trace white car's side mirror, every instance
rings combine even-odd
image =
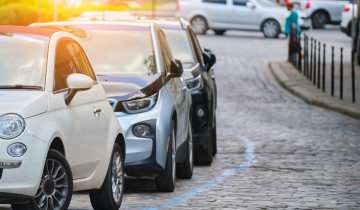
[[[69,89],[68,93],[64,96],[66,105],[69,105],[71,101],[78,91],[91,89],[90,88],[94,85],[94,80],[88,76],[83,74],[73,73],[74,74],[70,74],[67,78],[67,84]]]

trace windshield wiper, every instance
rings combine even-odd
[[[39,86],[25,85],[19,84],[15,84],[17,85],[0,85],[0,89],[28,89],[39,90],[43,90],[43,87]]]

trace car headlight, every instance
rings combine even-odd
[[[201,78],[201,75],[198,76],[198,77],[186,80],[187,88],[190,90],[188,91],[198,90],[196,89],[201,89],[203,86],[203,82]]]
[[[138,113],[147,111],[154,107],[157,101],[158,95],[157,93],[153,95],[152,96],[136,100],[129,101],[123,102],[123,105],[127,113]]]
[[[24,119],[20,116],[16,114],[8,114],[0,117],[0,138],[5,139],[10,139],[14,138],[18,136],[24,131],[25,127],[25,123]]]

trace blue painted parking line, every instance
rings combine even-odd
[[[227,129],[218,126],[218,129],[223,132],[230,136],[234,137],[244,142],[246,147],[245,153],[246,157],[246,161],[239,166],[235,168],[227,170],[218,176],[214,178],[207,183],[201,186],[182,194],[175,197],[171,202],[164,204],[156,206],[145,208],[149,210],[154,210],[178,205],[184,203],[188,200],[209,190],[210,188],[215,186],[222,182],[227,178],[236,174],[243,170],[248,169],[252,164],[256,162],[256,157],[255,153],[256,147],[254,143],[249,139],[245,137],[239,135]]]

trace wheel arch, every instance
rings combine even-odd
[[[327,15],[326,16],[329,22],[330,21],[331,22],[332,21],[331,18],[330,14],[326,9],[320,8],[312,12],[311,17],[310,15],[311,19],[312,19],[315,14],[319,12],[325,12],[323,13]]]
[[[122,151],[123,157],[124,159],[125,157],[126,151],[125,140],[124,136],[120,133],[119,133],[116,138],[115,141],[115,143],[119,144],[120,147]]]
[[[64,146],[63,142],[60,137],[55,137],[51,143],[50,148],[49,146],[49,150],[52,149],[56,150],[66,157],[65,147]]]

